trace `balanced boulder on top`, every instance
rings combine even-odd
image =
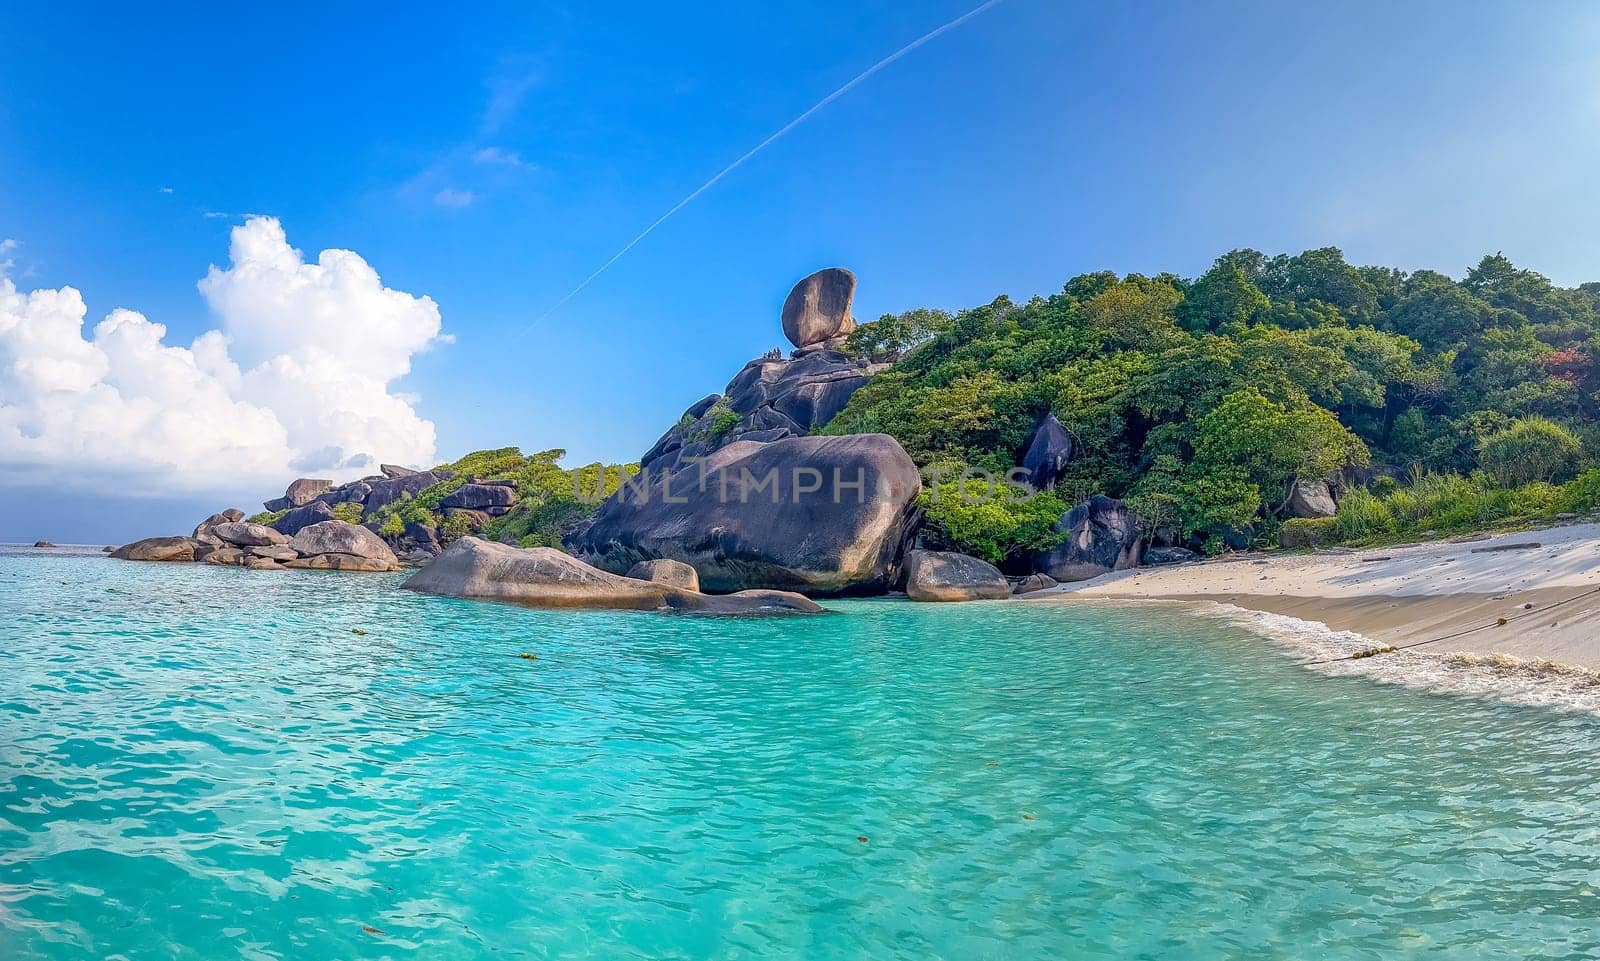
[[[781,315],[784,334],[796,348],[808,348],[850,334],[856,327],[850,311],[857,279],[850,270],[835,267],[817,271],[797,283],[786,298]]]

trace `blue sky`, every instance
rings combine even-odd
[[[0,34],[0,238],[20,241],[1,256],[18,291],[73,286],[84,294],[89,328],[119,306],[166,326],[165,344],[184,345],[220,322],[196,285],[213,263],[228,268],[230,232],[250,213],[273,216],[308,261],[329,247],[356,251],[393,289],[436,302],[443,332],[389,388],[435,427],[440,460],[483,446],[567,447],[575,460],[634,458],[693,401],[723,385],[745,360],[782,342],[777,313],[791,282],[819,266],[848,265],[859,275],[856,315],[1051,293],[1073,274],[1096,269],[1197,274],[1220,252],[1244,245],[1272,252],[1338,244],[1352,261],[1461,272],[1496,249],[1566,285],[1600,278],[1600,5],[1342,4],[1307,10],[1267,4],[1085,4],[1008,0],[875,75],[719,183],[547,320],[533,322],[633,235],[730,161],[888,52],[971,8],[973,3],[514,4],[444,15],[439,7],[287,6],[224,11],[210,5],[143,13],[126,6],[12,9]],[[114,540],[191,525],[223,496],[267,498],[271,488],[182,494],[147,470],[129,472],[113,505],[92,516],[57,496],[45,510],[32,493],[59,485],[33,475],[0,492],[0,539]]]

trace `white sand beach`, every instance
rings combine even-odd
[[[1247,621],[1259,630],[1292,642],[1313,663],[1385,646],[1401,650],[1356,660],[1337,660],[1316,666],[1337,673],[1357,672],[1434,687],[1494,694],[1525,702],[1565,704],[1600,710],[1600,524],[1584,524],[1484,537],[1352,551],[1323,551],[1310,554],[1246,554],[1189,564],[1131,570],[1027,596],[1032,602],[1133,601],[1174,602]]]

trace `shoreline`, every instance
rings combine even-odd
[[[1400,545],[1363,551],[1330,551],[1302,554],[1249,554],[1167,567],[1135,569],[1024,596],[1034,603],[1107,602],[1178,605],[1197,614],[1230,620],[1301,656],[1305,667],[1332,675],[1354,675],[1441,692],[1485,696],[1512,703],[1600,713],[1600,525],[1585,524],[1445,542]],[[1353,653],[1392,647],[1396,650],[1353,660]]]

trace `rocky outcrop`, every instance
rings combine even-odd
[[[636,563],[628,570],[625,576],[631,578],[659,583],[689,591],[699,592],[700,588],[697,572],[690,566],[679,561],[667,559],[657,559]]]
[[[669,557],[694,567],[705,589],[721,592],[760,587],[820,594],[867,593],[883,591],[897,582],[900,556],[921,485],[916,466],[896,441],[885,434],[795,437],[767,443],[744,441],[716,451],[706,462],[648,476],[648,482],[624,487],[601,505],[591,523],[567,538],[567,547],[579,557],[607,571],[622,573],[640,561]]]
[[[496,484],[469,483],[446,495],[439,503],[440,508],[447,510],[455,509],[481,511],[491,516],[498,516],[508,512],[519,500],[513,487]]]
[[[314,499],[332,507],[344,503],[364,504],[371,492],[371,484],[363,480],[349,483],[329,490],[319,495]]]
[[[1022,579],[1013,590],[1014,595],[1020,596],[1050,589],[1059,586],[1059,582],[1047,574],[1039,573],[1033,573]]]
[[[957,553],[922,550],[913,550],[908,553],[905,563],[906,578],[905,591],[912,600],[930,602],[951,602],[1009,598],[1012,593],[1010,584],[997,568],[980,559]]]
[[[398,502],[408,496],[414,497],[428,488],[453,478],[449,472],[426,471],[402,475],[385,479],[365,482],[368,489],[363,503],[366,515],[371,515],[392,503]]]
[[[1101,495],[1096,495],[1063,514],[1055,529],[1066,536],[1056,548],[1035,557],[1034,569],[1063,582],[1084,580],[1114,571],[1137,566],[1141,558],[1143,532],[1140,518],[1120,501]]]
[[[1288,516],[1299,518],[1312,518],[1331,517],[1337,515],[1337,507],[1328,482],[1298,480],[1293,483],[1284,508]]]
[[[315,524],[335,519],[333,509],[321,501],[314,501],[304,506],[291,509],[269,526],[281,533],[293,537],[303,529]]]
[[[173,536],[148,538],[125,545],[112,552],[111,557],[124,560],[154,562],[193,562],[197,559],[196,552],[202,547],[202,542],[192,537]]]
[[[212,529],[220,525],[242,521],[245,516],[241,510],[230,508],[230,509],[211,515],[196,526],[192,534],[195,538],[205,538]]]
[[[404,588],[430,594],[513,602],[538,607],[640,610],[675,610],[705,613],[819,612],[821,608],[801,595],[767,591],[755,591],[713,598],[665,584],[626,577],[599,570],[553,548],[517,548],[472,537],[461,538],[428,566],[405,582]]]
[[[308,526],[299,531],[287,544],[300,558],[289,562],[288,566],[321,569],[379,571],[400,570],[398,559],[384,540],[368,529],[336,520],[329,520]]]
[[[675,469],[740,440],[768,442],[809,434],[830,421],[845,407],[851,397],[885,365],[871,365],[834,350],[822,349],[791,359],[768,357],[751,361],[729,382],[723,394],[708,396],[690,407],[683,417],[640,458],[642,469]]]
[[[1053,413],[1049,413],[1041,422],[1036,429],[1021,466],[1028,472],[1027,482],[1037,491],[1050,491],[1063,474],[1074,451],[1073,439]]]
[[[289,540],[288,536],[270,527],[243,521],[232,521],[209,528],[207,532],[227,545],[242,548],[286,544]]]
[[[785,335],[796,348],[807,348],[846,336],[856,328],[851,309],[856,283],[855,275],[845,268],[827,268],[816,272],[803,279],[792,288],[783,305],[781,319]]]
[[[281,566],[292,569],[329,570],[352,572],[377,573],[395,571],[401,569],[398,560],[389,560],[338,553],[332,553],[302,557],[286,562]]]
[[[58,548],[56,544],[47,540],[37,540],[32,546],[36,549],[53,549]]]
[[[416,475],[419,471],[409,468],[401,466],[389,464],[380,464],[380,472],[386,479],[396,479]]]
[[[332,480],[308,478],[299,478],[292,482],[287,488],[283,497],[265,502],[264,507],[270,512],[277,512],[305,506],[333,487]]]
[[[1198,555],[1194,551],[1178,546],[1166,546],[1162,547],[1151,547],[1145,552],[1144,563],[1153,566],[1188,562],[1197,559]]]

